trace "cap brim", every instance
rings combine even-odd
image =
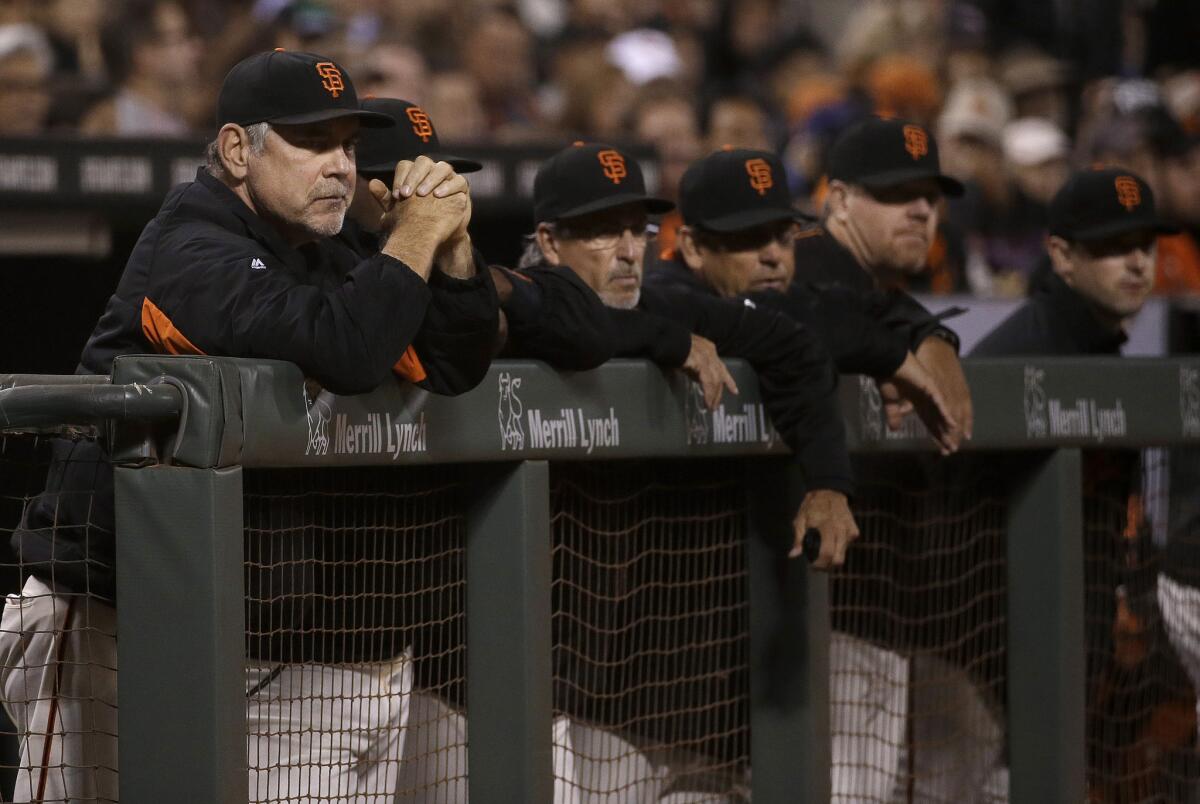
[[[301,125],[348,117],[357,117],[363,126],[371,128],[390,128],[395,126],[396,122],[391,116],[364,110],[340,109],[325,109],[312,112],[273,118],[263,121],[271,124],[286,125]]]
[[[1066,234],[1059,235],[1070,241],[1085,242],[1101,240],[1134,232],[1145,231],[1168,235],[1177,234],[1181,231],[1179,227],[1159,218],[1147,219],[1116,220],[1090,227]]]
[[[477,161],[445,154],[429,153],[424,155],[434,161],[446,161],[459,174],[464,174],[482,171],[483,164]],[[359,166],[358,173],[373,175],[377,174],[390,175],[394,173],[397,161],[378,163],[367,166]]]
[[[634,193],[610,195],[563,211],[557,215],[556,219],[572,218],[621,206],[641,203],[650,214],[660,214],[668,212],[675,208],[675,204],[665,199],[656,198]]]
[[[944,195],[951,197],[961,197],[966,189],[962,183],[948,176],[919,168],[904,168],[854,180],[851,183],[859,184],[870,189],[886,189],[909,181],[927,179],[934,179],[939,185]]]
[[[783,221],[792,221],[811,220],[810,216],[805,215],[797,210],[786,210],[778,208],[745,210],[709,220],[699,221],[695,224],[705,230],[722,233],[740,231],[762,225]]]

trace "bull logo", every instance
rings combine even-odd
[[[412,124],[413,131],[423,142],[428,143],[434,132],[430,119],[426,112],[419,108],[414,106],[407,109],[406,114]]]
[[[918,126],[912,124],[903,126],[903,134],[905,142],[905,149],[915,161],[928,154],[928,136],[925,130]]]
[[[1128,212],[1132,212],[1142,201],[1140,189],[1137,180],[1130,176],[1124,175],[1116,178],[1114,182],[1118,201]]]
[[[1024,385],[1023,402],[1027,436],[1031,438],[1041,438],[1047,436],[1049,429],[1049,421],[1047,411],[1047,397],[1042,385],[1045,375],[1045,370],[1028,366],[1024,367]]]
[[[1180,407],[1183,435],[1192,437],[1200,436],[1200,369],[1188,367],[1180,367]]]
[[[686,436],[688,445],[703,445],[709,443],[711,430],[710,413],[705,402],[702,389],[699,384],[688,380],[684,399],[685,411]]]
[[[303,390],[306,409],[307,427],[308,435],[305,454],[318,456],[327,455],[329,451],[329,424],[332,417],[331,410],[327,402],[319,398],[320,390],[315,385],[310,395],[310,390],[306,385]]]
[[[344,79],[341,71],[335,63],[326,61],[317,63],[315,69],[322,79],[322,86],[330,93],[332,97],[337,98],[345,89]]]
[[[597,157],[603,168],[604,175],[615,184],[619,184],[628,174],[625,159],[621,153],[612,149],[608,149],[598,152]]]
[[[764,196],[768,190],[774,186],[773,176],[771,165],[765,160],[761,158],[746,160],[745,167],[750,180],[750,185],[760,196]]]
[[[882,396],[874,380],[865,376],[860,376],[859,408],[861,425],[861,436],[864,442],[874,442],[881,441],[884,436],[884,413]]]
[[[502,443],[502,450],[520,451],[524,449],[525,433],[522,425],[523,405],[516,392],[520,387],[522,380],[518,377],[514,378],[509,372],[499,373],[498,386],[499,397],[498,404],[498,420]]]

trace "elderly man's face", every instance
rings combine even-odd
[[[640,298],[644,256],[648,235],[646,211],[641,204],[624,206],[563,220],[556,224],[547,236],[545,228],[538,239],[550,264],[569,266],[593,289],[607,306],[628,309],[635,308]]]
[[[790,285],[795,273],[794,243],[797,225],[791,221],[781,221],[735,232],[719,234],[689,230],[683,252],[688,265],[712,288],[724,298],[759,291],[773,290],[782,292]]]
[[[1157,238],[1153,232],[1139,231],[1101,240],[1082,243],[1067,243],[1059,238],[1052,238],[1050,248],[1055,270],[1069,286],[1090,302],[1103,318],[1116,325],[1140,311],[1154,284]]]
[[[840,215],[849,235],[856,241],[857,250],[870,272],[917,274],[925,269],[929,250],[935,235],[938,219],[937,205],[942,195],[939,185],[932,179],[920,179],[881,189],[870,190],[857,186],[847,186],[835,214]]]
[[[341,118],[312,124],[273,126],[268,135],[262,154],[249,156],[246,187],[256,212],[286,232],[294,244],[336,235],[340,231],[353,193],[355,178],[355,147],[359,122],[354,118]]]

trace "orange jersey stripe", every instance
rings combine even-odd
[[[174,355],[204,355],[203,351],[198,348],[178,330],[168,316],[148,298],[144,298],[141,313],[142,333],[157,352]]]
[[[414,382],[420,382],[427,378],[427,374],[414,348],[410,345],[393,367],[393,372],[402,378]]]

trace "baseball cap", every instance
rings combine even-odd
[[[938,136],[942,138],[971,137],[998,147],[1002,145],[1002,132],[1012,116],[1012,103],[1002,87],[987,79],[978,78],[961,81],[952,88],[947,98],[943,111],[938,120]]]
[[[627,204],[642,203],[649,213],[663,213],[675,208],[669,200],[647,196],[642,172],[636,160],[611,145],[577,143],[555,154],[540,166],[535,176],[533,188],[534,213],[536,222],[547,222],[596,212]]]
[[[248,57],[233,67],[225,77],[217,102],[217,126],[232,123],[245,126],[263,122],[285,125],[305,124],[345,117],[358,117],[365,127],[393,127],[394,121],[386,115],[361,109],[352,81],[346,71],[329,58],[315,54],[278,49]]]
[[[1072,241],[1085,241],[1102,239],[1137,231],[1171,234],[1180,231],[1157,215],[1153,193],[1145,181],[1133,173],[1119,169],[1097,169],[1075,173],[1051,200],[1048,211],[1048,228],[1050,233]]]
[[[683,175],[680,184],[680,211],[685,224],[716,232],[738,231],[773,222],[798,219],[802,216],[793,206],[783,165],[775,155],[765,151],[729,148],[715,152],[692,164]]]
[[[841,135],[831,148],[829,159],[829,178],[863,186],[872,189],[888,188],[908,181],[927,178],[935,178],[945,195],[960,196],[964,189],[960,182],[941,173],[936,140],[923,126],[901,120],[876,118],[872,116],[854,125]]]
[[[412,160],[421,155],[437,161],[446,161],[459,173],[477,172],[482,169],[481,162],[443,154],[433,122],[425,111],[415,104],[404,100],[387,98],[365,98],[361,104],[362,109],[390,116],[397,124],[392,128],[361,131],[357,148],[358,173],[392,175],[399,160]]]

